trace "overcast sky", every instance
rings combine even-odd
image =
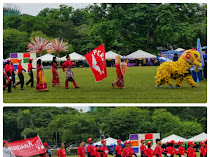
[[[12,8],[18,8],[21,12],[21,14],[27,14],[35,16],[42,10],[45,8],[59,8],[59,5],[64,4],[70,6],[71,6],[75,9],[76,9],[80,8],[78,9],[85,8],[87,6],[93,4],[91,3],[4,3],[4,7],[8,7],[8,6]]]
[[[83,111],[84,112],[88,112],[90,109],[90,107],[86,106],[76,106],[78,107],[73,106],[71,107],[73,108],[74,108],[80,111],[81,108]],[[70,107],[72,106],[67,106]]]

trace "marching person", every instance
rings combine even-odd
[[[115,157],[121,157],[122,155],[123,150],[121,144],[121,140],[119,139],[118,138],[117,143],[119,145],[116,146],[114,150],[115,152]]]
[[[34,80],[33,73],[32,69],[36,69],[37,68],[33,68],[32,63],[33,59],[29,59],[28,68],[28,73],[30,78],[26,84],[27,88],[28,86],[28,84],[31,83],[31,87],[35,86],[34,85]]]
[[[59,148],[57,152],[57,156],[60,157],[66,157],[66,152],[64,143],[63,142],[58,145],[59,147]]]
[[[157,157],[162,157],[162,153],[163,151],[161,147],[161,139],[156,139],[156,146],[154,151],[154,155]]]
[[[66,59],[67,59],[62,65],[63,72],[66,71],[66,78],[65,85],[65,89],[69,89],[68,85],[68,81],[71,81],[74,85],[75,88],[79,88],[80,87],[76,84],[75,79],[73,72],[71,68],[74,64],[75,65],[76,64],[70,61],[70,56],[68,55],[67,54]]]
[[[9,142],[7,141],[3,141],[3,157],[15,157],[15,156],[9,148],[8,145]]]
[[[125,88],[124,87],[124,78],[120,68],[121,59],[120,61],[120,55],[116,55],[115,58],[115,64],[116,68],[117,78],[112,84],[113,88],[115,87],[119,87],[121,89]]]
[[[9,84],[10,80],[6,73],[4,67],[3,70],[3,92]]]
[[[152,147],[152,143],[153,142],[149,141],[147,143],[147,147],[149,147],[144,150],[144,155],[147,157],[153,157],[154,153],[154,151],[150,148]]]
[[[189,142],[188,143],[188,147],[189,145],[188,150],[188,157],[196,157],[196,155],[194,147],[196,144],[195,144],[191,141]]]
[[[44,76],[43,65],[42,67],[41,59],[38,59],[37,64],[37,81],[36,90],[39,91],[48,91],[45,77]]]
[[[125,148],[123,150],[122,157],[130,157],[130,152],[128,146],[128,142],[126,141],[124,142]]]
[[[43,143],[44,148],[45,152],[46,153],[39,154],[39,157],[49,157],[48,153],[48,149],[46,149],[50,146],[46,143],[47,142]]]
[[[12,60],[11,61],[12,74],[12,82],[13,88],[16,88],[16,86],[15,83],[16,85],[15,78],[15,71],[16,71]]]
[[[134,150],[131,146],[132,146],[132,141],[128,141],[128,148],[130,152],[130,157],[132,157],[132,155],[136,155],[134,156],[137,157],[137,156]]]
[[[5,72],[9,79],[8,84],[7,88],[8,86],[8,93],[12,92],[11,91],[12,79],[12,70],[11,61],[8,59],[5,66]]]
[[[57,58],[55,57],[53,57],[53,60],[51,64],[52,64],[52,72],[53,76],[52,83],[52,87],[56,86],[57,84],[60,88],[62,85],[60,85],[59,76],[57,70],[58,66],[57,62]]]
[[[97,151],[99,150],[100,150],[100,149],[99,145],[94,146],[96,147],[97,152],[96,153],[96,157],[102,157],[101,153]]]
[[[167,155],[168,157],[172,157],[176,154],[178,154],[178,153],[174,147],[175,143],[175,142],[173,139],[171,142],[170,140],[170,144],[169,142],[167,149],[166,147]]]
[[[85,151],[84,144],[86,144],[82,141],[78,142],[80,143],[80,145],[77,149],[77,151],[78,157],[85,157]]]
[[[104,152],[101,152],[101,156],[102,157],[108,157],[109,150],[106,146],[106,140],[102,140],[101,142],[102,146],[101,145],[100,150]]]
[[[140,151],[141,157],[145,157],[145,155],[144,151],[146,150],[146,146],[143,144],[145,144],[145,140],[144,139],[141,139],[140,143],[141,141]]]
[[[24,90],[23,85],[24,87],[24,76],[22,72],[23,71],[27,72],[26,71],[25,68],[24,70],[21,64],[22,60],[23,59],[19,59],[18,62],[19,62],[18,69],[18,73],[19,81],[14,85],[16,86],[20,84],[21,84],[21,90]]]
[[[179,141],[178,144],[179,145],[178,152],[180,157],[185,157],[185,155],[186,151],[184,147],[182,147],[183,143],[184,142]]]
[[[93,144],[93,138],[89,138],[87,141],[88,145],[89,144],[86,149],[87,149],[88,157],[96,157],[97,156],[97,152],[101,151],[99,150],[97,150],[95,146],[91,145]]]
[[[205,147],[204,149],[205,145],[205,142],[202,142],[201,140],[200,144],[201,148],[200,149],[200,157],[206,157],[207,156],[206,151]]]

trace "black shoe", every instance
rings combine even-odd
[[[74,88],[81,88],[78,86],[76,87]]]
[[[22,90],[26,90],[23,88],[19,89]]]
[[[25,85],[28,87],[28,84]]]
[[[112,84],[113,89],[114,87],[113,82]]]

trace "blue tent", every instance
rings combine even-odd
[[[165,58],[172,60],[175,53],[178,54],[179,57],[183,52],[181,51],[170,50],[168,51],[164,51],[160,53],[162,54],[166,57]]]

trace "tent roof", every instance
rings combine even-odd
[[[115,59],[115,56],[119,54],[116,53],[111,51],[109,51],[105,53],[105,58],[108,59]],[[122,57],[121,54],[120,56]]]
[[[117,139],[116,139],[110,137],[103,140],[106,140],[106,145],[109,146],[114,144],[117,145]],[[101,141],[97,141],[99,142],[94,143],[94,145],[101,145]]]
[[[190,141],[196,142],[205,141],[207,139],[207,135],[204,131],[203,133],[197,135],[187,140]]]
[[[187,142],[187,139],[184,138],[174,134],[171,135],[162,139],[161,142],[164,143],[168,142],[172,140],[174,140],[176,142],[182,141],[183,142]]]
[[[156,56],[147,52],[140,50],[138,50],[126,56],[128,58],[134,59],[141,58],[158,58]]]
[[[54,56],[55,55],[50,54],[46,54],[42,56],[37,58],[37,60],[40,59],[45,62],[46,61],[52,61]],[[57,59],[58,61],[58,56]]]
[[[69,54],[72,61],[75,61],[80,59],[81,60],[85,60],[85,57],[84,56],[79,54],[75,52]],[[60,58],[60,61],[66,61],[66,56],[62,56],[64,57]]]
[[[182,48],[178,48],[174,51],[184,51],[186,50]]]

